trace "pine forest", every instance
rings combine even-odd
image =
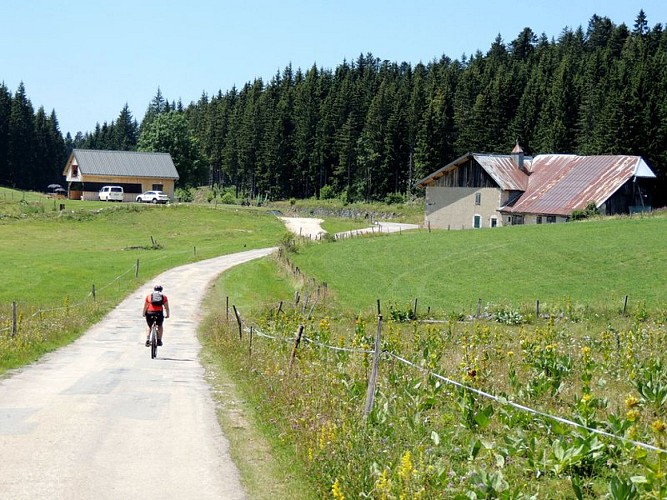
[[[22,83],[14,93],[0,83],[0,185],[43,191],[50,182],[62,182],[62,170],[72,148],[170,152],[181,177],[179,187],[213,184],[235,189],[237,196],[277,199],[321,197],[338,197],[351,201],[384,200],[393,195],[421,195],[414,187],[417,180],[468,152],[509,154],[518,140],[526,153],[629,154],[642,156],[658,175],[655,204],[667,205],[667,34],[662,24],[649,25],[646,12],[640,11],[631,27],[594,14],[585,28],[565,29],[556,37],[539,36],[527,27],[508,43],[498,36],[486,51],[454,59],[444,55],[427,63],[392,62],[367,54],[333,68],[294,69],[290,64],[268,81],[258,78],[242,86],[202,97],[187,105],[169,100],[158,90],[139,124],[126,105],[112,123],[97,124],[93,131],[62,136],[55,111],[34,110]]]

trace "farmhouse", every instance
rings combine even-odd
[[[126,202],[135,200],[138,194],[150,190],[157,190],[164,191],[172,200],[174,193],[174,185],[179,176],[170,155],[166,153],[150,153],[118,151],[74,149],[71,154],[63,172],[68,184],[69,199],[83,199],[90,200],[97,199],[98,192],[104,185],[115,185],[123,187]]]
[[[584,210],[593,202],[600,213],[607,215],[650,210],[649,179],[657,177],[640,156],[615,155],[597,156],[581,156],[570,154],[545,154],[527,158],[518,143],[510,155],[496,155],[469,153],[457,159],[418,182],[417,186],[425,189],[425,224],[432,228],[457,229],[492,227],[504,225],[552,223],[567,221],[575,210]]]

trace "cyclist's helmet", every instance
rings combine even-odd
[[[154,290],[156,291],[160,291],[160,293],[163,289],[164,288],[160,285],[156,285],[155,287],[154,285]]]

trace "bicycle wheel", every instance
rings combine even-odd
[[[157,355],[157,326],[154,324],[151,331],[151,359],[155,359]]]

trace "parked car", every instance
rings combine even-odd
[[[142,203],[140,202],[153,203],[167,203],[171,200],[168,195],[161,191],[151,190],[153,191],[147,191],[137,196],[136,201]]]
[[[98,197],[100,201],[115,201],[122,202],[124,198],[124,189],[120,186],[103,186],[99,192]]]

